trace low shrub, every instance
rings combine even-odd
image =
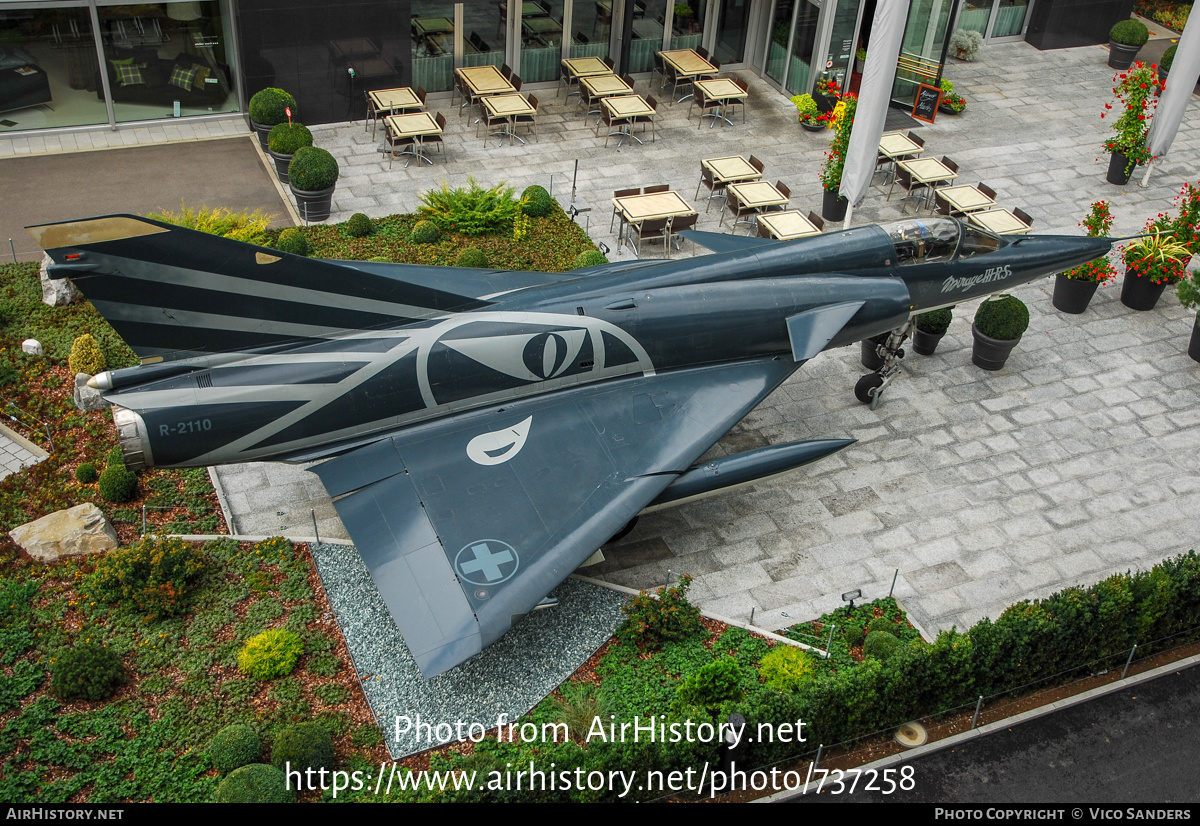
[[[488,260],[486,254],[481,250],[476,247],[467,247],[457,256],[454,266],[466,268],[484,268],[488,267]]]
[[[415,223],[410,236],[410,242],[414,244],[429,244],[436,243],[440,238],[440,233],[437,225],[431,221],[426,220],[422,220]]]
[[[19,371],[12,363],[6,360],[0,360],[0,387],[7,386],[17,381],[20,377]]]
[[[1160,70],[1165,73],[1169,73],[1171,67],[1177,50],[1177,44],[1174,44],[1166,49],[1159,65]]]
[[[444,231],[471,236],[493,232],[508,228],[520,210],[513,188],[502,183],[488,189],[482,188],[474,178],[469,178],[468,186],[451,189],[445,182],[438,190],[428,190],[420,195],[421,204],[418,208],[418,213]]]
[[[238,665],[241,672],[260,680],[267,680],[287,675],[293,670],[303,650],[303,643],[297,635],[285,629],[273,629],[261,633],[249,639],[238,654]]]
[[[275,125],[287,121],[287,109],[291,108],[293,119],[298,113],[296,100],[290,93],[278,88],[268,87],[254,94],[249,101],[248,110],[251,120],[261,125]]]
[[[1029,326],[1029,313],[1025,304],[1013,295],[1004,295],[994,299],[985,300],[976,311],[974,322],[980,333],[992,339],[1007,341],[1020,338]]]
[[[741,684],[741,672],[736,660],[729,656],[706,664],[683,680],[676,692],[679,702],[685,706],[702,706],[712,714],[716,714],[722,704],[739,700],[743,695]]]
[[[941,308],[916,315],[914,319],[916,327],[926,333],[933,335],[945,334],[952,320],[952,308]]]
[[[99,476],[95,466],[89,463],[82,463],[77,468],[75,472],[75,477],[77,481],[83,484],[90,484],[96,482]]]
[[[867,635],[874,632],[883,632],[897,637],[897,624],[887,617],[877,617],[869,622],[865,628]]]
[[[768,686],[777,690],[791,692],[797,690],[813,673],[813,664],[811,658],[805,651],[787,644],[778,644],[762,657],[759,664],[760,675]]]
[[[75,374],[84,373],[90,375],[94,375],[103,371],[106,367],[106,360],[98,344],[90,334],[85,334],[76,338],[72,345],[68,360],[69,369]]]
[[[609,263],[604,254],[597,249],[589,249],[580,253],[575,259],[572,269],[579,269],[603,265]]]
[[[214,798],[216,803],[295,803],[295,791],[288,788],[286,776],[283,771],[269,765],[256,763],[240,767],[229,773],[218,786]]]
[[[309,129],[303,125],[295,122],[284,122],[276,125],[271,129],[268,135],[268,145],[271,151],[281,155],[292,155],[300,148],[313,145],[313,137]]]
[[[228,773],[243,766],[253,763],[259,759],[262,750],[260,738],[249,726],[242,724],[234,724],[222,728],[213,738],[210,744],[209,753],[215,767],[223,774]]]
[[[134,544],[111,552],[101,558],[85,584],[85,590],[92,599],[120,605],[156,619],[186,611],[194,582],[205,567],[204,555],[199,548],[178,538],[162,538],[146,537]]]
[[[293,255],[308,256],[310,252],[310,246],[307,238],[299,228],[293,227],[282,231],[276,244],[276,249]]]
[[[876,630],[868,633],[863,645],[863,653],[865,657],[877,659],[886,662],[889,658],[902,644],[896,636],[888,631]]]
[[[285,728],[276,736],[272,750],[271,764],[280,770],[304,771],[309,768],[333,770],[334,764],[334,750],[330,733],[318,723],[299,723]]]
[[[949,49],[960,59],[967,61],[973,61],[981,51],[983,43],[983,36],[978,32],[971,30],[957,29],[952,34],[948,45]]]
[[[537,185],[531,185],[523,191],[520,201],[522,211],[527,215],[533,217],[544,217],[549,215],[555,207],[555,201],[548,191],[544,187]]]
[[[1137,20],[1131,18],[1119,22],[1110,29],[1110,40],[1118,44],[1141,47],[1146,43],[1149,37],[1149,31],[1146,25]]]
[[[299,148],[293,155],[288,167],[288,175],[292,187],[297,190],[311,192],[321,191],[334,186],[339,176],[338,161],[326,150],[313,146]]]
[[[679,579],[678,584],[661,589],[657,599],[644,591],[624,604],[621,608],[627,619],[616,632],[618,639],[641,647],[654,649],[660,647],[664,642],[689,638],[703,633],[699,610],[687,600],[686,594],[693,578],[685,574]]]
[[[99,476],[99,492],[102,499],[110,503],[121,503],[129,501],[136,495],[138,484],[137,476],[134,472],[127,469],[122,461],[109,464]]]
[[[97,643],[83,642],[72,648],[60,651],[51,668],[51,692],[62,700],[84,699],[94,701],[103,700],[112,696],[125,679],[125,670],[120,657],[116,652]]]
[[[149,213],[146,217],[163,222],[260,246],[265,244],[267,228],[274,216],[268,215],[261,210],[233,212],[225,208],[210,209],[206,206],[192,209],[181,203],[180,212]]]
[[[346,233],[352,237],[357,238],[367,237],[373,233],[374,229],[374,224],[368,216],[362,213],[354,213],[345,223],[345,227]]]

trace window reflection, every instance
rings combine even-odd
[[[523,0],[522,5],[521,57],[520,74],[524,82],[541,82],[558,79],[562,51],[564,0]]]
[[[428,0],[413,0],[411,25],[412,39],[412,87],[424,88],[427,92],[446,91],[452,88],[455,49],[454,4],[432,2]]]

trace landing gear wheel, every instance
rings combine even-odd
[[[856,384],[854,392],[857,399],[864,404],[870,404],[873,400],[878,388],[882,386],[884,382],[883,376],[879,373],[871,373],[861,377]]]
[[[606,543],[606,545],[614,543],[620,540],[630,533],[636,527],[639,517],[635,516]]]

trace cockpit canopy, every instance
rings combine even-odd
[[[934,218],[927,220],[913,218],[888,224],[883,227],[888,233],[896,252],[896,263],[901,266],[950,261],[956,258],[965,259],[999,249],[1004,243],[1000,237],[980,228],[948,218]]]

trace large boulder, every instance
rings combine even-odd
[[[85,412],[105,409],[111,405],[102,397],[99,391],[88,386],[87,383],[91,376],[84,373],[80,373],[75,376],[74,403],[77,409]]]
[[[32,557],[44,562],[53,562],[64,556],[84,555],[115,549],[118,545],[117,534],[101,510],[94,503],[87,503],[59,511],[13,529],[8,535]]]
[[[65,278],[57,279],[52,279],[48,276],[47,267],[53,262],[48,254],[44,254],[40,270],[40,274],[43,302],[51,306],[64,306],[80,299],[81,295],[76,287],[70,280]]]

